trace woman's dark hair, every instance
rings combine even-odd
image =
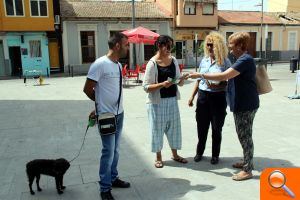
[[[108,43],[109,49],[112,49],[117,43],[121,44],[122,39],[125,38],[127,39],[128,37],[124,34],[120,32],[117,32],[115,33],[109,38]]]
[[[170,36],[166,35],[160,35],[155,42],[155,49],[158,50],[158,48],[162,45],[166,45],[170,43],[174,44],[174,41]]]

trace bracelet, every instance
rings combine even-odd
[[[200,74],[200,77],[203,79],[205,79],[204,74]]]

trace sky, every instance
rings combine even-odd
[[[218,9],[221,10],[238,10],[257,11],[261,11],[261,7],[260,6],[256,6],[254,5],[261,4],[262,0],[218,0]],[[267,0],[263,0],[264,2],[264,11],[266,11],[267,4]]]

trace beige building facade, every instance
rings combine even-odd
[[[300,1],[298,0],[268,0],[267,5],[268,12],[300,12]]]
[[[217,30],[218,26],[218,19],[217,0],[155,0],[164,10],[172,15],[173,19],[172,27],[171,28],[172,32],[172,36],[175,41],[176,50],[175,54],[180,63],[189,66],[196,66],[196,50],[201,43],[209,32],[213,30]],[[200,58],[198,54],[197,62],[197,66],[199,64]]]
[[[292,57],[298,57],[300,27],[281,26],[263,25],[262,42],[262,49],[263,57],[267,57],[269,60],[278,61],[288,61]],[[254,43],[250,44],[254,46],[255,52],[252,56],[256,57],[260,57],[260,43],[261,33],[259,25],[255,26],[251,26],[247,25],[243,26],[238,26],[234,25],[228,26],[220,25],[219,32],[227,39],[229,35],[235,32],[244,31],[249,32],[253,38]]]
[[[250,45],[249,52],[253,57],[261,57],[266,58],[271,61],[287,61],[294,56],[294,57],[298,57],[299,55],[300,39],[299,41],[300,27],[300,21],[293,19],[288,16],[289,20],[286,19],[286,15],[280,15],[277,13],[264,13],[264,17],[263,26],[261,32],[261,26],[260,22],[261,12],[249,12],[227,11],[219,11],[219,27],[218,31],[223,34],[226,39],[234,32],[245,31],[250,33],[251,39]],[[260,53],[261,39],[262,41],[262,56]],[[239,18],[236,16],[240,16]]]
[[[262,29],[261,26],[261,12],[253,11],[227,11],[217,10],[217,0],[154,0],[158,5],[164,9],[166,13],[173,17],[170,29],[173,37],[175,41],[176,49],[175,55],[179,62],[188,66],[196,66],[196,50],[209,32],[215,30],[221,32],[227,39],[233,32],[244,31],[249,32],[251,37],[251,41],[249,49],[249,53],[254,57],[264,57],[271,61],[288,61],[291,57],[299,57],[300,41],[300,0],[268,0],[268,7],[271,12],[264,12],[263,16]],[[197,56],[197,67],[201,58]]]

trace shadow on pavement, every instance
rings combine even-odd
[[[215,186],[198,184],[192,185],[190,181],[185,179],[177,178],[155,178],[155,179],[148,181],[147,180],[147,185],[139,185],[137,186],[139,190],[148,195],[144,196],[143,199],[179,199],[185,196],[188,192],[192,191],[205,192],[211,191],[215,189]],[[148,192],[144,191],[142,190],[147,190]]]
[[[210,157],[203,157],[201,161],[196,163],[195,161],[194,163],[193,157],[190,157],[186,159],[190,162],[186,164],[177,163],[172,160],[170,160],[164,161],[165,166],[186,168],[198,171],[209,172],[211,172],[217,175],[228,177],[230,177],[235,173],[239,172],[240,170],[232,167],[232,164],[239,162],[243,159],[240,157],[221,157],[219,163],[216,165],[211,165],[210,162]],[[287,160],[279,159],[275,159],[264,157],[254,157],[254,171],[262,172],[265,168],[270,168],[295,167],[293,163]],[[229,171],[227,169],[233,169]],[[233,170],[235,170],[233,174],[232,171]],[[222,172],[219,171],[222,170]],[[218,171],[215,170],[220,170]]]
[[[0,141],[0,199],[19,200],[42,199],[53,200],[51,199],[80,200],[85,199],[94,200],[99,199],[98,171],[99,169],[99,154],[101,145],[101,141],[96,128],[90,129],[87,134],[84,146],[80,155],[71,165],[65,176],[64,181],[67,188],[63,195],[57,195],[55,188],[55,182],[53,177],[42,176],[40,182],[43,192],[37,192],[35,196],[30,195],[25,170],[25,166],[27,162],[33,159],[54,159],[63,157],[69,160],[75,156],[78,152],[83,139],[85,129],[87,124],[88,116],[94,105],[91,101],[83,100],[64,100],[8,101],[2,100],[0,103],[0,135],[2,138]],[[170,178],[174,174],[166,175],[153,170],[153,166],[149,165],[136,144],[132,143],[125,134],[120,145],[121,150],[119,170],[121,178],[132,183],[132,187],[126,190],[117,189],[113,189],[113,195],[118,199],[128,200],[153,199],[176,199],[184,196],[190,191],[194,191],[207,192],[215,189],[215,186],[210,185],[194,184],[193,186],[189,180],[178,178]],[[152,153],[147,151],[146,155]],[[35,183],[33,187],[36,192]]]

